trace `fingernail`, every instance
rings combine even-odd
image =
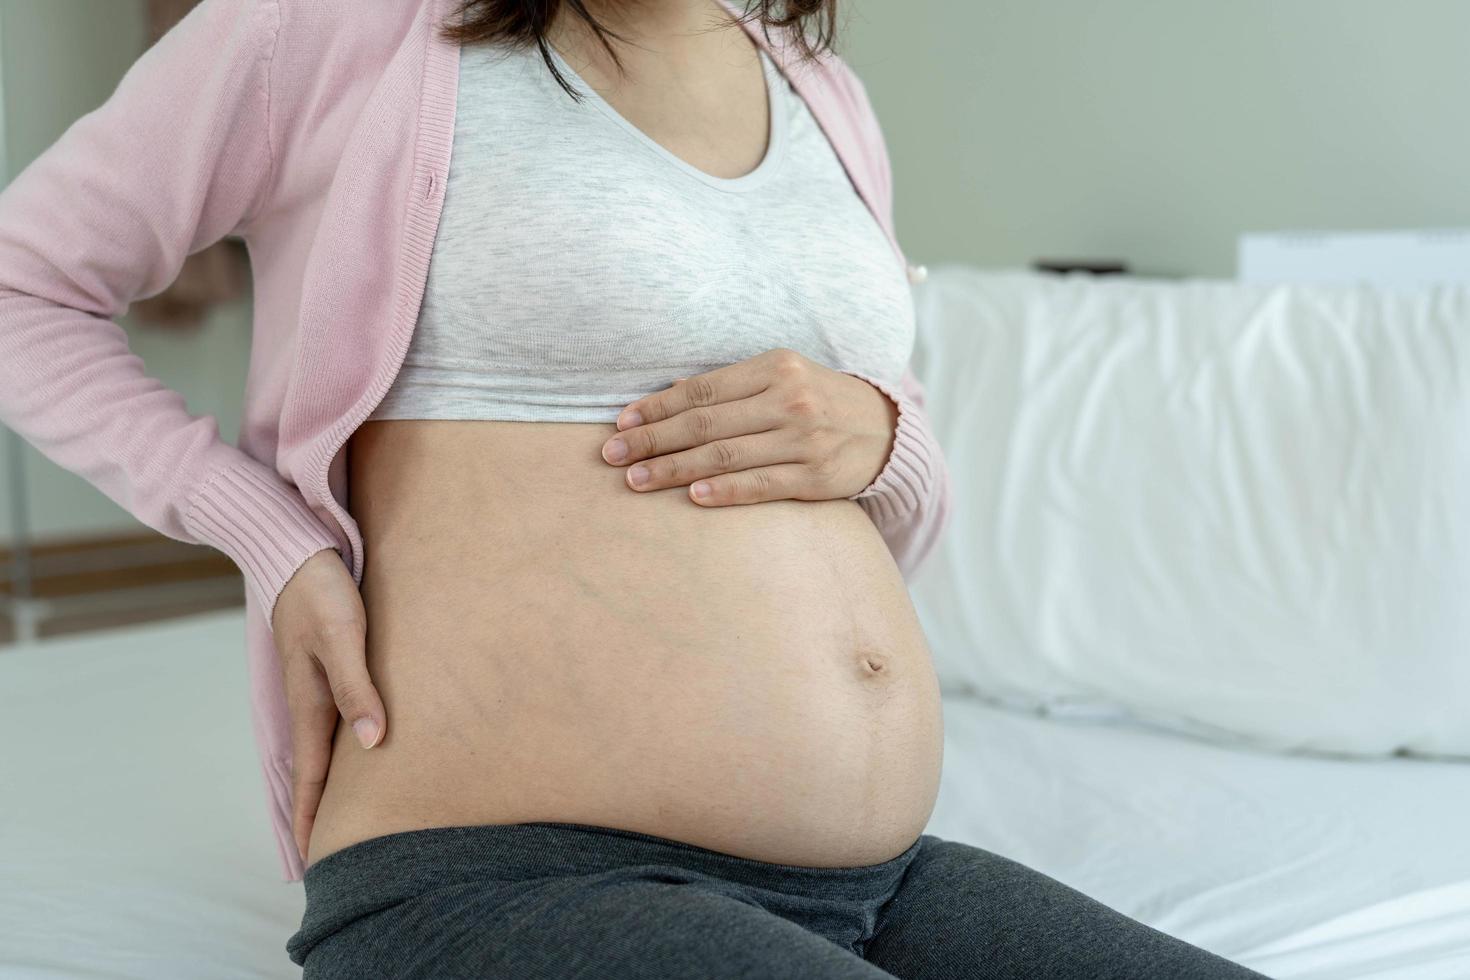
[[[363,717],[354,722],[352,726],[360,742],[365,749],[373,747],[378,738],[379,728],[375,720],[370,717]]]
[[[691,486],[693,494],[696,498],[702,499],[710,495],[710,485],[704,482],[697,482]]]
[[[688,379],[684,377],[679,378],[675,378],[673,383],[673,385]]]
[[[610,463],[619,463],[627,456],[627,447],[623,440],[619,439],[614,439],[605,444],[603,451],[604,459]]]
[[[620,430],[640,425],[644,422],[640,413],[637,409],[626,411],[619,416],[616,423],[618,429]]]
[[[630,483],[635,486],[641,485],[647,481],[649,477],[649,469],[645,466],[641,464],[632,467],[629,472],[628,478]]]

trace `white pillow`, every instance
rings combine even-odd
[[[911,586],[944,688],[1039,710],[1125,717],[1209,737],[1278,749],[1373,755],[1399,751],[1470,756],[1470,285],[1396,289],[1343,285],[1247,285],[1221,280],[1061,276],[949,266],[936,269],[917,294],[920,322],[914,364],[927,389],[929,414],[950,466],[956,495],[952,523]]]

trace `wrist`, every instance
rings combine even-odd
[[[871,454],[861,454],[867,461],[862,471],[863,477],[862,488],[849,496],[855,497],[870,490],[887,467],[894,445],[900,418],[900,409],[892,397],[872,379],[853,372],[842,372],[862,382],[870,397],[865,399],[866,405],[865,424],[861,427],[867,438],[863,441],[872,447]]]

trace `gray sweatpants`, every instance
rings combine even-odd
[[[819,868],[764,863],[633,831],[570,823],[535,822],[426,829],[390,834],[351,845],[316,862],[305,872],[306,915],[285,948],[308,980],[400,978],[546,980],[836,980],[1001,978],[1075,980],[1230,980],[1264,976],[1131,919],[1036,871],[985,850],[925,834],[890,861],[867,866]]]

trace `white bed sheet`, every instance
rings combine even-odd
[[[963,697],[945,700],[946,758],[940,800],[927,832],[980,845],[1039,869],[1142,921],[1275,977],[1308,980],[1465,980],[1470,972],[1470,764],[1401,758],[1367,761],[1276,754],[1226,747],[1124,724],[1066,721],[1020,714]]]
[[[233,610],[80,637],[57,638],[23,650],[0,647],[0,975],[3,980],[300,978],[283,947],[305,908],[301,884],[282,881],[267,815],[265,789],[250,729],[243,611]]]
[[[1464,831],[1470,806],[1470,765],[1416,761],[1347,762],[1240,752],[1154,732],[1027,717],[961,697],[946,700],[945,776],[929,832],[990,848],[1038,868],[1144,921],[1280,978],[1443,980],[1470,977],[1470,841]],[[305,907],[300,883],[281,882],[249,726],[241,612],[230,611],[48,643],[34,649],[0,648],[0,977],[5,980],[281,978],[301,976],[283,950]]]

